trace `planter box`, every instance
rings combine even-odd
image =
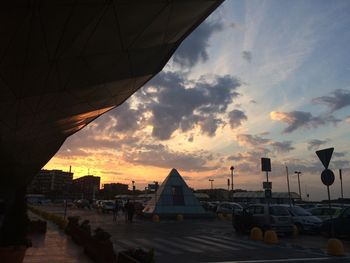
[[[116,263],[116,256],[114,252],[113,245],[110,241],[104,241],[106,242],[99,241],[91,237],[90,238],[85,244],[84,247],[84,251],[94,262],[103,263]]]
[[[37,221],[30,221],[30,228],[29,232],[33,234],[45,234],[47,230],[47,223],[48,222],[39,220]]]
[[[7,246],[5,247],[0,247],[0,258],[1,262],[18,263],[22,263],[24,258],[27,247],[25,246]]]
[[[72,237],[73,241],[79,245],[84,246],[91,238],[91,234],[83,230],[78,226],[68,225],[65,231],[66,231],[66,233]]]
[[[118,258],[117,262],[120,263],[141,263],[141,262],[127,254],[126,252],[119,252],[118,254]]]

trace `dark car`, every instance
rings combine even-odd
[[[340,237],[350,237],[350,207],[347,208],[343,209],[340,214],[336,217],[332,219],[325,220],[322,225],[321,228],[321,232],[323,235],[330,236],[332,235],[332,224],[333,226],[334,235]]]
[[[269,229],[273,229],[279,234],[283,234],[288,236],[293,234],[293,226],[292,219],[288,210],[286,207],[278,205],[270,205],[268,211],[268,206],[265,204],[257,204],[249,206],[241,211],[237,211],[233,218],[233,226],[237,232],[246,232],[250,231],[254,227],[259,227],[264,231]]]

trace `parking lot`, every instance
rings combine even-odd
[[[116,252],[122,251],[131,248],[155,249],[156,262],[228,262],[258,260],[268,260],[265,262],[271,262],[271,260],[293,260],[296,262],[318,262],[322,261],[337,262],[349,262],[350,258],[337,258],[327,256],[325,252],[327,242],[327,238],[317,235],[313,235],[309,234],[296,237],[279,237],[279,245],[269,245],[259,241],[253,241],[249,240],[248,235],[240,235],[235,232],[229,219],[190,219],[179,222],[172,220],[161,220],[158,224],[148,220],[136,217],[134,222],[130,224],[125,223],[125,217],[120,211],[117,222],[113,222],[113,215],[110,213],[102,213],[96,210],[73,208],[68,208],[67,216],[78,216],[84,220],[89,220],[92,228],[101,227],[112,235],[111,239]],[[63,215],[64,211],[63,206],[42,206],[39,208],[58,214]],[[344,240],[345,251],[349,254],[350,248],[350,241]]]

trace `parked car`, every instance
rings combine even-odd
[[[251,205],[241,211],[237,211],[237,212],[233,218],[233,226],[237,232],[245,232],[249,231],[254,227],[258,227],[265,231],[269,229],[273,229],[279,234],[283,233],[283,234],[288,236],[293,234],[293,224],[292,219],[288,210],[285,206],[277,205],[270,205],[268,211],[268,206],[265,204],[254,204],[256,205]]]
[[[218,206],[220,202],[216,201],[210,201],[212,202],[208,202],[208,210],[211,211],[216,212],[217,210],[217,206]]]
[[[315,208],[307,210],[313,215],[316,216],[322,220],[323,221],[330,219],[339,215],[342,209],[341,207],[330,207],[332,208],[326,207],[317,207]]]
[[[81,200],[75,200],[74,203],[77,208],[90,208],[90,204],[88,200],[84,199],[79,199]]]
[[[305,203],[301,204],[296,204],[295,206],[301,207],[301,208],[309,210],[308,209],[316,208],[317,206],[317,204],[313,203]]]
[[[298,206],[287,206],[287,208],[290,213],[292,217],[293,222],[296,226],[298,229],[299,233],[306,232],[319,232],[322,222],[322,220],[315,216],[314,216],[309,212],[302,208]]]
[[[348,207],[343,209],[339,216],[331,219],[326,220],[322,223],[321,230],[320,230],[322,234],[329,236],[331,236],[332,232],[332,224],[333,226],[334,235],[340,237],[346,236],[346,237],[350,238],[350,207]]]
[[[242,210],[243,208],[240,204],[232,202],[222,202],[217,206],[216,213],[219,214],[219,213],[226,214],[232,214],[239,210]]]
[[[113,201],[102,201],[101,204],[101,211],[104,213],[112,212],[114,209],[115,205]]]

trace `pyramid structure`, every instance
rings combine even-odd
[[[207,215],[207,212],[203,208],[200,203],[186,183],[177,170],[173,168],[152,198],[148,203],[142,212],[146,215],[156,214],[160,216],[170,216],[178,214],[182,214],[186,216],[190,216],[194,217]]]

